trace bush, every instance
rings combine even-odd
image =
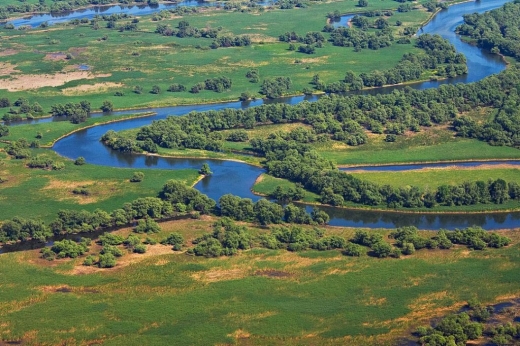
[[[142,244],[138,244],[140,245],[136,245],[133,249],[133,252],[136,253],[142,254],[146,252],[146,246]]]
[[[98,244],[99,242],[102,246],[111,245],[119,245],[123,243],[124,242],[124,238],[122,236],[110,233],[105,233],[99,237],[99,239]]]
[[[105,100],[100,108],[103,112],[112,112],[114,108],[113,103],[111,101]]]
[[[108,254],[101,254],[99,255],[98,266],[101,268],[111,268],[115,266],[116,264],[116,259],[114,255],[110,253],[106,253]]]
[[[155,220],[154,220],[150,218],[146,218],[138,221],[138,225],[134,228],[134,232],[139,233],[158,233],[161,231],[160,227]]]
[[[130,182],[141,182],[144,178],[144,173],[140,172],[134,172],[132,178],[131,176]]]
[[[95,262],[95,257],[91,255],[90,255],[86,257],[83,263],[83,265],[88,266],[92,266]]]
[[[175,232],[171,233],[165,239],[161,241],[161,244],[166,245],[174,245],[172,246],[178,245],[182,246],[184,244],[184,240],[183,236],[179,233]]]
[[[362,255],[363,251],[364,251],[362,247],[356,244],[351,243],[347,243],[343,252],[343,254],[349,256],[358,257]]]
[[[86,161],[84,157],[79,157],[75,160],[74,164],[80,166],[78,165],[82,165],[86,164]]]
[[[123,255],[123,251],[117,247],[112,245],[105,245],[102,249],[100,253],[101,255],[109,254],[113,255],[115,257],[120,257]]]

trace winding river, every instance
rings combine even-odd
[[[263,169],[239,162],[202,159],[184,159],[128,154],[113,151],[100,143],[99,138],[109,130],[117,131],[139,127],[149,124],[153,120],[163,119],[170,115],[182,115],[192,111],[216,110],[226,108],[243,108],[260,105],[266,101],[259,100],[246,103],[232,102],[219,104],[182,106],[147,109],[158,113],[151,117],[133,119],[98,126],[77,132],[58,141],[52,148],[59,154],[72,159],[81,156],[85,157],[88,163],[107,166],[120,167],[167,169],[200,168],[203,163],[208,163],[214,173],[200,181],[195,187],[203,193],[217,200],[224,194],[228,193],[256,200],[260,198],[251,193],[250,189],[258,176],[262,173]],[[351,210],[321,206],[331,217],[330,225],[341,226],[379,228],[391,228],[401,226],[414,225],[421,229],[451,229],[477,225],[489,229],[512,228],[520,225],[520,212],[475,214],[443,214],[387,212],[364,210]],[[468,58],[468,74],[450,80],[421,82],[410,86],[418,89],[433,88],[445,83],[467,83],[477,81],[489,75],[499,72],[505,68],[505,62],[499,57],[462,42],[453,31],[462,21],[462,13],[483,12],[500,6],[509,1],[503,0],[470,2],[454,5],[438,13],[419,33],[436,33],[447,39]],[[293,104],[304,100],[315,101],[318,96],[282,98],[271,102],[283,102]],[[383,88],[370,90],[369,93],[389,92],[402,86],[392,86]],[[135,111],[114,112],[114,114],[135,113]],[[43,119],[39,121],[52,121],[52,119]]]

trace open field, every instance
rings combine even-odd
[[[405,136],[398,136],[396,142],[390,143],[384,141],[385,135],[371,135],[367,144],[355,147],[339,144],[339,145],[318,147],[320,154],[324,157],[331,160],[337,164],[346,166],[355,165],[385,164],[398,163],[476,160],[520,159],[520,150],[511,147],[499,146],[492,146],[487,143],[473,139],[465,139],[454,136],[454,132],[442,129],[435,129]]]
[[[352,48],[336,47],[328,42],[311,55],[288,50],[288,44],[278,42],[278,36],[287,31],[295,31],[302,36],[309,31],[320,31],[326,23],[326,13],[337,10],[343,13],[361,10],[353,0],[318,4],[307,7],[288,10],[277,9],[247,13],[213,10],[178,18],[173,15],[158,22],[144,16],[138,23],[138,31],[120,31],[105,28],[107,22],[101,21],[99,29],[94,30],[87,24],[73,25],[67,24],[25,31],[0,29],[2,49],[11,53],[4,55],[0,54],[0,75],[0,96],[15,100],[20,97],[28,98],[32,102],[39,102],[47,111],[53,103],[77,102],[88,97],[94,107],[107,99],[114,103],[115,108],[124,108],[236,100],[243,91],[258,96],[260,83],[251,83],[244,75],[252,68],[258,68],[261,82],[263,78],[289,75],[293,83],[290,93],[299,93],[305,88],[313,87],[309,84],[314,74],[318,74],[325,83],[341,80],[348,69],[358,73],[389,69],[395,66],[405,53],[416,51],[412,44],[395,44],[383,49],[354,52]],[[222,33],[237,35],[249,34],[253,39],[253,44],[248,47],[209,49],[213,40],[209,38],[183,38],[162,36],[154,32],[158,23],[175,28],[181,20],[188,20],[191,26],[201,28],[222,28]],[[188,88],[201,81],[223,75],[231,78],[233,83],[231,90],[220,93],[205,91],[195,94],[188,92],[173,93],[165,91],[171,83],[180,83]],[[395,23],[398,19],[405,25],[412,22],[417,26],[428,18],[429,14],[423,8],[406,13],[396,13],[388,19],[396,33],[401,30]],[[396,8],[397,2],[386,0],[372,3],[362,11]],[[161,94],[150,94],[153,84],[161,87]],[[131,92],[137,84],[144,89],[140,95]],[[89,71],[80,71],[82,65],[88,65]],[[115,92],[122,92],[125,96],[114,96]],[[126,24],[128,19],[116,22]],[[66,59],[68,53],[72,58]]]
[[[455,168],[420,170],[401,172],[353,172],[352,175],[358,178],[383,185],[386,184],[396,187],[407,186],[417,186],[423,188],[435,188],[441,185],[457,185],[466,182],[495,180],[499,178],[509,182],[515,182],[520,183],[520,169],[516,168],[500,168],[488,167],[490,168],[468,169],[461,169]]]
[[[409,332],[419,325],[428,324],[431,318],[455,311],[471,298],[477,298],[485,303],[500,301],[519,294],[519,230],[504,233],[515,240],[508,248],[469,252],[465,247],[452,250],[423,250],[403,259],[381,259],[364,256],[357,258],[346,257],[335,251],[290,253],[284,250],[253,249],[229,258],[209,259],[187,256],[160,245],[151,246],[146,255],[126,254],[115,268],[106,270],[80,271],[82,259],[49,262],[39,259],[37,250],[2,255],[0,266],[4,284],[0,293],[1,338],[5,341],[19,341],[27,343],[102,343],[106,345],[170,344],[173,337],[178,345],[238,344],[257,345],[313,345],[317,344],[344,345],[394,345],[397,340],[410,337]],[[210,229],[211,220],[194,220],[163,223],[164,232],[180,231],[189,239]],[[353,231],[331,228],[327,232],[349,236]]]
[[[47,222],[52,221],[55,217],[58,210],[63,209],[87,210],[92,211],[98,208],[109,211],[122,207],[124,203],[129,202],[140,197],[156,196],[158,192],[167,180],[172,179],[179,180],[189,185],[196,181],[199,176],[195,170],[166,170],[126,169],[89,165],[76,166],[73,162],[60,157],[50,150],[40,149],[32,151],[34,155],[42,155],[55,161],[65,163],[65,168],[59,171],[27,168],[24,160],[7,159],[5,153],[1,153],[0,178],[7,180],[0,184],[0,220],[6,220],[18,215],[28,218],[40,218]],[[145,173],[145,179],[139,183],[132,183],[128,181],[136,170]],[[91,193],[87,196],[75,194],[71,191],[77,188],[85,188]]]

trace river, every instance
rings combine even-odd
[[[195,186],[198,190],[212,198],[217,200],[224,194],[228,193],[255,200],[259,199],[250,190],[257,177],[262,173],[263,169],[239,162],[202,159],[180,159],[119,153],[106,147],[100,143],[99,138],[109,130],[117,131],[139,127],[149,124],[153,120],[163,119],[170,115],[182,115],[192,111],[201,111],[228,108],[244,108],[263,104],[263,99],[247,103],[236,102],[208,105],[196,105],[146,109],[158,113],[152,117],[133,119],[98,126],[77,132],[58,141],[52,148],[59,154],[72,159],[82,155],[91,164],[118,167],[176,169],[186,168],[199,169],[203,163],[208,163],[214,174],[203,179]],[[327,211],[331,217],[330,225],[341,226],[379,228],[383,227],[388,228],[413,225],[421,229],[451,229],[477,225],[489,229],[511,228],[520,225],[520,212],[475,214],[450,214],[406,213],[350,210],[330,207],[319,207]],[[445,83],[465,83],[474,82],[492,74],[502,71],[505,67],[505,63],[499,56],[488,53],[461,41],[454,31],[455,27],[462,22],[462,13],[483,12],[500,6],[509,1],[503,0],[492,0],[483,2],[470,2],[454,5],[438,13],[435,18],[422,28],[419,33],[437,33],[450,41],[462,53],[467,57],[469,74],[448,80],[423,82],[409,85],[418,89],[433,88]],[[294,104],[304,100],[315,101],[318,96],[300,96],[270,101]],[[367,93],[376,93],[387,92],[404,86],[393,86],[371,90]],[[132,113],[136,111],[114,112],[114,114]],[[43,119],[42,121],[52,121],[52,119]]]

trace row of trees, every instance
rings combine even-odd
[[[438,205],[453,206],[496,203],[501,204],[510,199],[520,200],[520,186],[515,182],[508,183],[501,179],[472,182],[465,182],[459,185],[443,185],[430,190],[424,190],[415,186],[409,186],[396,188],[388,185],[381,185],[359,179],[335,169],[333,163],[324,159],[308,147],[297,142],[277,139],[256,139],[251,141],[251,147],[266,156],[266,170],[273,176],[290,180],[301,184],[307,189],[320,195],[322,203],[340,206],[347,202],[352,202],[365,205],[378,206],[385,206],[391,208],[419,208],[424,207],[431,208]]]

